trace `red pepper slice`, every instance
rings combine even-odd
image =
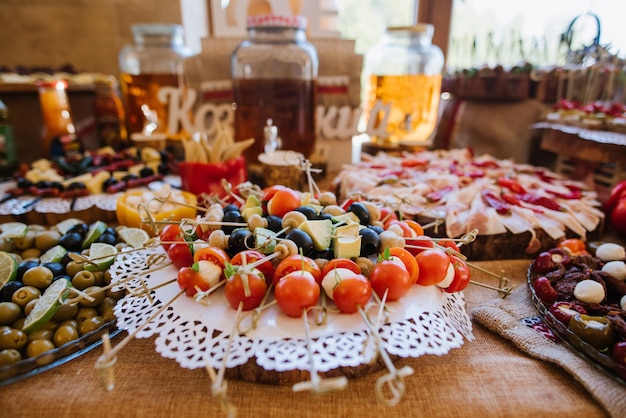
[[[436,202],[442,199],[446,194],[452,190],[453,190],[453,186],[447,185],[449,186],[445,186],[439,190],[433,191],[427,194],[426,197],[429,202]]]
[[[604,206],[606,213],[610,213],[616,205],[619,200],[620,200],[622,196],[626,196],[626,180],[623,180],[615,185],[612,189],[609,197],[605,203]]]
[[[516,181],[510,178],[506,177],[500,177],[498,180],[498,184],[502,187],[506,188],[517,194],[524,194],[527,192],[526,191],[522,185],[521,185]]]
[[[532,204],[544,207],[548,209],[558,211],[562,211],[563,209],[558,203],[551,199],[543,196],[539,196],[529,193],[517,196],[521,201]]]
[[[401,161],[401,166],[407,168],[411,168],[419,166],[426,166],[428,163],[428,161],[414,158],[406,158]]]
[[[495,209],[497,213],[504,214],[509,214],[511,210],[510,205],[502,200],[491,191],[484,189],[486,190],[482,190],[481,195],[488,205]]]

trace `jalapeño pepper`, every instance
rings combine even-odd
[[[606,317],[600,316],[593,316],[577,313],[570,320],[568,328],[581,339],[600,351],[607,349],[614,342],[614,332],[611,323]]]

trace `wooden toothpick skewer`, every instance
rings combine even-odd
[[[304,325],[307,352],[310,366],[309,371],[311,380],[297,383],[292,386],[292,390],[295,392],[309,390],[313,391],[315,393],[321,393],[345,388],[348,382],[346,377],[342,376],[331,378],[322,379],[319,375],[315,363],[314,353],[312,340],[310,334],[310,330],[308,321],[307,310],[303,310],[302,317]]]

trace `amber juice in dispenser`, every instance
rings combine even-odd
[[[184,43],[182,26],[170,24],[134,24],[132,28],[134,44],[124,47],[120,53],[120,81],[123,100],[126,113],[126,126],[129,137],[137,133],[146,135],[159,134],[165,134],[170,138],[177,139],[188,137],[187,133],[177,129],[170,129],[168,122],[169,103],[159,100],[158,93],[162,87],[174,87],[186,92],[186,85],[184,73],[184,61],[194,54]]]
[[[387,137],[373,138],[379,144],[396,145],[401,142],[412,144],[426,142],[436,127],[441,90],[442,72],[444,60],[441,50],[432,44],[433,26],[428,24],[419,24],[415,26],[388,28],[380,42],[369,51],[366,57],[367,86],[364,101],[364,114],[370,126],[378,126],[386,116],[387,128]],[[379,112],[372,114],[378,100],[391,108],[388,113]]]
[[[269,120],[277,127],[282,149],[296,151],[307,157],[313,153],[315,146],[315,114],[318,61],[316,49],[307,41],[305,32],[306,19],[300,16],[261,15],[249,17],[247,21],[248,39],[240,44],[234,51],[231,58],[231,65],[235,108],[234,117],[235,139],[241,141],[255,137],[255,142],[245,153],[246,161],[250,164],[258,164],[258,155],[264,151],[264,130]]]

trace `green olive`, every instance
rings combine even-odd
[[[16,249],[23,251],[28,249],[34,247],[35,242],[36,232],[29,227],[29,229],[26,234],[22,237],[16,238],[13,239],[13,243]]]
[[[35,287],[31,286],[23,286],[16,291],[12,296],[11,301],[22,307],[23,307],[29,302],[34,299],[38,299],[41,295],[41,291]]]
[[[78,304],[62,303],[59,308],[52,318],[52,320],[61,322],[73,318],[79,310]]]
[[[40,329],[28,334],[28,341],[32,341],[41,339],[52,340],[52,338],[54,334],[54,330],[48,329]]]
[[[0,302],[0,325],[8,325],[12,323],[17,320],[20,316],[22,312],[20,306],[13,302]]]
[[[23,329],[24,324],[25,320],[25,317],[21,317],[19,318],[11,324],[11,328],[12,327],[16,329]]]
[[[63,321],[60,324],[59,322],[59,327],[67,325],[77,329],[78,327],[78,321],[75,319],[70,319]]]
[[[83,270],[76,273],[72,278],[72,285],[79,290],[83,290],[87,288],[95,285],[95,278],[92,272],[85,270]]]
[[[42,354],[55,348],[55,347],[52,341],[48,339],[37,339],[31,341],[28,345],[26,351],[27,356],[30,358],[36,357]]]
[[[123,288],[115,290],[113,289],[115,288],[108,288],[106,292],[106,296],[118,300],[124,297],[126,293],[125,289]]]
[[[30,248],[28,249],[23,251],[21,254],[22,259],[38,259],[41,255],[42,251],[36,248]]]
[[[80,308],[75,317],[79,324],[83,322],[85,320],[98,315],[97,309],[88,307],[82,307],[84,308]]]
[[[56,347],[59,347],[71,341],[75,340],[79,338],[79,334],[76,328],[70,325],[66,324],[67,325],[62,325],[58,327],[53,336],[53,341]]]
[[[14,250],[14,245],[13,247],[12,239],[6,238],[1,238],[0,241],[0,251],[11,252]]]
[[[100,305],[103,301],[105,297],[105,291],[99,286],[91,286],[83,290],[87,295],[93,298],[93,301],[90,301],[86,298],[81,299],[79,303],[81,306],[88,307],[96,307]]]
[[[21,355],[19,351],[15,349],[6,349],[0,351],[0,367],[12,365],[18,363],[22,359]]]
[[[58,244],[60,240],[61,236],[60,232],[53,230],[45,230],[36,235],[35,242],[35,247],[43,251],[47,250]]]
[[[103,277],[104,281],[104,285],[108,285],[110,284],[112,279],[111,272],[110,270],[106,270],[104,273]]]
[[[42,325],[40,329],[42,329],[54,331],[58,326],[58,322],[51,320]]]
[[[96,330],[105,324],[106,322],[103,317],[99,316],[94,316],[84,320],[80,322],[78,330],[81,336]]]
[[[81,263],[75,261],[71,261],[66,264],[66,273],[69,277],[73,277],[79,272],[84,270],[84,265]]]
[[[103,286],[105,285],[104,278],[104,271],[98,271],[93,273],[95,281],[95,285],[99,286]]]
[[[23,307],[24,315],[27,316],[31,313],[31,312],[39,299],[34,299],[30,301]]]
[[[0,328],[0,349],[21,349],[25,345],[28,340],[27,334],[21,330],[16,329],[9,327],[4,326]]]
[[[43,265],[39,265],[31,268],[26,271],[23,276],[22,280],[25,285],[29,286],[33,286],[39,289],[44,289],[48,287],[51,283],[54,276],[51,270]]]

